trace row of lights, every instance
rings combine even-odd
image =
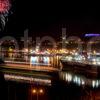
[[[45,53],[43,54],[47,53],[45,54],[56,53],[64,53],[69,54],[67,53],[72,54],[76,53],[76,50],[72,50],[62,49],[58,49],[52,48],[54,49],[48,49],[40,53]],[[29,49],[31,50],[25,49],[22,51],[26,52],[35,53],[39,53],[39,49],[36,48],[35,50]]]

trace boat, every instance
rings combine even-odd
[[[64,58],[60,58],[62,59],[60,60],[62,65],[62,69],[60,70],[70,72],[77,74],[80,74],[86,77],[91,78],[98,78],[100,73],[100,65],[96,64],[92,64],[94,63],[88,60],[84,60],[80,59],[81,60],[75,60],[72,56],[72,59],[68,60],[70,59],[66,59],[66,57],[62,57]]]

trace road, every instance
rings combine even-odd
[[[2,66],[7,68],[11,68],[15,69],[13,68],[18,69],[22,69],[29,70],[42,71],[50,72],[55,71],[59,71],[59,69],[57,68],[55,68],[51,66],[41,65],[43,66],[35,65],[30,65],[29,63],[23,62],[9,62],[5,61],[7,62]]]

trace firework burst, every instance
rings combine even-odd
[[[11,5],[10,1],[8,0],[0,0],[0,19],[1,25],[0,30],[3,30],[5,26],[8,16]]]

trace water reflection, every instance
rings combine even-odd
[[[7,100],[7,98],[8,97],[4,96],[4,94],[7,95],[7,86],[6,81],[5,81],[3,72],[0,70],[0,100],[2,97],[3,100]]]
[[[61,72],[60,74],[60,78],[68,82],[72,82],[80,86],[82,85],[91,86],[94,88],[98,88],[100,85],[100,80],[98,79],[91,79],[87,78],[84,76],[78,75],[68,72]]]
[[[58,81],[56,82],[52,85],[45,85],[52,81],[48,80],[50,81],[45,80],[45,83],[44,80],[37,79],[32,77],[33,76],[29,77],[27,75],[27,77],[19,75],[9,74],[6,73],[3,78],[3,80],[5,76],[7,87],[6,85],[6,89],[3,88],[5,92],[4,94],[6,95],[7,99],[2,99],[5,100],[89,100],[92,94],[90,94],[90,92],[86,90],[87,89],[80,86],[81,85],[85,86],[87,82],[86,83],[85,77],[80,77],[82,76],[75,75],[71,73],[68,73],[64,72],[66,73],[61,73],[61,77],[63,77],[66,81],[70,83],[71,84],[64,85],[66,84],[62,84],[62,81]],[[97,81],[93,80],[92,79],[91,83],[93,86],[94,87],[98,86],[99,84],[100,86],[100,82],[98,79]],[[88,99],[87,99],[83,96],[87,95],[86,96],[88,95]],[[72,81],[77,84],[79,85],[72,84]],[[40,84],[41,82],[42,81],[43,84]],[[5,94],[7,92],[7,95]],[[82,98],[84,97],[85,99]],[[92,98],[94,98],[93,96]],[[22,81],[23,80],[25,81]],[[27,81],[29,82],[26,82]],[[86,93],[88,94],[85,94]]]
[[[47,86],[40,85],[28,84],[23,83],[13,82],[8,81],[7,83],[8,85],[7,90],[8,88],[7,92],[8,90],[8,98],[6,99],[2,99],[5,100],[90,100],[88,99],[80,99],[83,97],[80,97],[84,94],[81,94],[85,92],[81,90],[82,89],[73,85],[64,86],[62,85],[58,85],[58,87],[56,83],[56,85],[51,87]]]
[[[51,85],[51,80],[49,79],[43,78],[45,79],[41,78],[37,77],[38,78],[34,77],[30,76],[31,77],[18,75],[10,74],[4,74],[4,76],[5,80],[10,81],[14,81],[26,83],[36,83],[37,81],[38,84],[47,85]]]

